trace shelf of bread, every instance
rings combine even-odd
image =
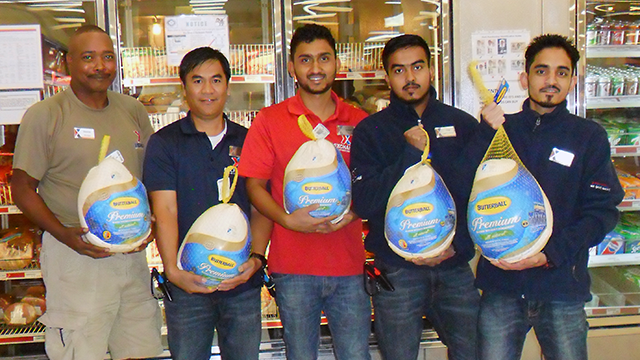
[[[30,325],[23,326],[5,325],[0,325],[0,345],[18,344],[38,342],[44,342],[45,338],[45,331],[46,327],[42,324],[36,321],[36,322]]]
[[[621,95],[619,96],[611,96],[591,97],[587,97],[586,101],[586,105],[587,109],[598,109],[621,108],[640,107],[640,95]]]
[[[593,45],[587,47],[586,58],[621,58],[636,57],[640,57],[640,45]]]

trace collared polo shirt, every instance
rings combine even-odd
[[[248,129],[228,120],[226,116],[227,132],[218,145],[213,149],[207,134],[197,130],[189,113],[186,117],[161,129],[150,137],[147,147],[143,170],[143,182],[148,192],[167,190],[176,191],[178,211],[179,244],[181,244],[194,221],[206,210],[219,203],[217,180],[222,179],[225,168],[238,162],[246,134]],[[238,205],[250,217],[250,207],[244,179],[240,177],[230,202]],[[214,292],[219,294],[239,291],[260,283],[256,272],[252,280],[228,292]]]
[[[283,185],[285,168],[295,153],[302,144],[309,140],[298,127],[298,117],[304,113],[313,127],[321,123],[331,132],[326,139],[331,142],[341,153],[346,163],[350,163],[351,134],[353,129],[367,114],[363,111],[344,103],[332,91],[331,95],[336,107],[334,114],[323,122],[314,113],[307,109],[299,94],[280,103],[261,110],[255,118],[247,136],[239,169],[241,176],[270,180],[271,195],[279,206],[283,206]],[[362,265],[365,259],[362,238],[362,225],[359,219],[331,234],[301,233],[289,230],[275,223],[271,238],[269,254],[269,268],[271,272],[325,276],[348,276],[362,273]]]

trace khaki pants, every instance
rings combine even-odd
[[[145,358],[159,355],[163,351],[160,332],[161,320],[158,303],[151,295],[149,284],[150,276],[144,252],[133,254],[118,254],[102,259],[95,259],[79,254],[57,240],[51,234],[44,232],[41,256],[42,273],[46,288],[47,311],[39,320],[48,327],[45,334],[45,345],[47,354],[51,360],[100,360],[105,358],[105,354],[109,351],[113,359],[134,358]]]

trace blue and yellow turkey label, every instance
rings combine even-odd
[[[326,217],[336,215],[341,215],[347,211],[350,206],[351,200],[351,178],[350,171],[339,152],[336,149],[336,155],[337,165],[335,169],[323,175],[315,176],[306,176],[301,179],[292,180],[285,183],[283,191],[284,195],[284,207],[287,212],[291,213],[298,209],[315,204],[319,204],[318,208],[309,214],[314,217]]]
[[[249,232],[243,241],[239,243],[232,243],[206,235],[199,234],[194,236],[199,240],[190,243],[188,236],[185,240],[180,253],[179,263],[181,268],[186,271],[202,276],[206,279],[205,286],[215,286],[224,280],[229,279],[239,274],[238,267],[248,260],[251,249],[251,236]]]
[[[151,225],[150,218],[150,210],[146,191],[143,185],[139,180],[135,179],[136,185],[129,189],[112,193],[105,199],[96,200],[86,211],[85,218],[89,232],[101,240],[111,245],[130,244],[135,242],[147,236]]]
[[[456,218],[455,204],[441,177],[434,172],[435,184],[431,190],[414,197],[407,199],[398,205],[388,207],[385,219],[385,234],[390,246],[395,247],[401,251],[412,254],[418,254],[423,253],[437,246],[455,230]]]
[[[481,249],[485,257],[493,259],[499,259],[506,255],[522,249],[538,239],[547,226],[547,213],[545,207],[544,196],[539,186],[531,174],[521,166],[518,166],[516,175],[506,182],[478,193],[475,199],[471,199],[468,206],[468,228],[472,239]]]

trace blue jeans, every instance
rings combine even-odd
[[[164,301],[168,333],[168,341],[169,349],[174,360],[207,360],[211,358],[211,350],[215,328],[218,333],[218,343],[222,359],[231,360],[243,360],[258,359],[261,336],[261,311],[260,288],[254,288],[229,297],[218,297],[211,294],[190,294],[169,283],[173,301]]]
[[[422,317],[426,316],[437,332],[441,340],[448,348],[448,358],[452,360],[475,360],[477,348],[476,343],[477,319],[480,295],[473,283],[475,277],[467,264],[448,269],[433,268],[425,266],[418,269],[401,268],[386,263],[376,258],[375,263],[378,268],[384,271],[395,288],[394,292],[383,290],[373,297],[375,317],[375,334],[384,360],[410,360],[418,357],[423,324]]]
[[[485,291],[482,296],[479,321],[479,347],[480,359],[491,360],[509,360],[520,359],[526,335],[533,326],[544,356],[546,360],[587,360],[587,339],[588,325],[584,308],[584,302],[578,301],[573,302],[553,301],[545,302],[527,300],[521,297],[504,295],[496,292]]]
[[[280,274],[275,273],[273,277],[276,287],[276,302],[278,306],[281,320],[283,325],[287,360],[317,360],[320,337],[320,323],[322,310],[326,316],[331,334],[336,358],[340,360],[370,360],[368,339],[371,331],[371,305],[369,297],[364,290],[362,276],[323,276]]]

